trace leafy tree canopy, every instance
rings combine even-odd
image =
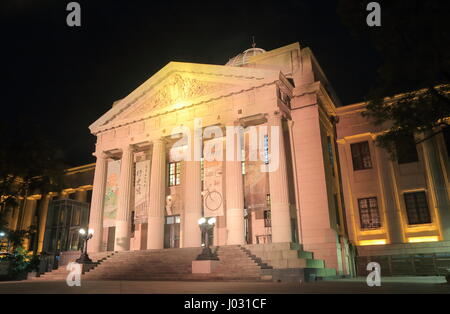
[[[65,166],[62,152],[55,143],[49,140],[47,135],[42,132],[40,126],[31,121],[24,119],[16,120],[12,119],[9,123],[0,124],[0,135],[2,139],[2,143],[0,146],[0,222],[5,228],[5,217],[12,208],[18,204],[18,197],[38,193],[45,194],[52,191],[58,191],[62,184],[63,177]]]
[[[400,145],[409,139],[412,134],[425,133],[427,139],[439,133],[442,128],[448,126],[450,114],[449,82],[450,78],[450,43],[449,39],[450,21],[448,17],[450,10],[449,2],[445,0],[424,1],[418,0],[398,1],[400,0],[377,1],[381,7],[381,27],[369,27],[365,21],[369,13],[366,9],[370,1],[352,0],[339,0],[338,11],[344,24],[348,26],[355,37],[369,36],[373,45],[382,58],[382,63],[378,70],[376,85],[368,95],[367,111],[363,115],[372,119],[378,125],[386,123],[388,127],[387,132],[377,137],[377,144],[395,154],[394,147]],[[401,93],[400,97],[384,98]]]

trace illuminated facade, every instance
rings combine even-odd
[[[314,253],[314,258],[325,260],[326,266],[348,273],[349,255],[343,220],[342,203],[335,152],[333,119],[339,102],[311,51],[297,43],[270,51],[252,48],[233,58],[225,65],[214,65],[171,62],[123,99],[115,102],[111,109],[89,127],[97,139],[95,155],[97,159],[89,225],[96,231],[89,243],[89,251],[158,249],[169,247],[201,247],[201,235],[197,220],[203,216],[217,216],[217,222],[212,239],[215,245],[298,242],[302,244],[303,249]],[[193,137],[199,118],[204,134],[210,126],[216,126],[223,130],[223,142],[230,141],[228,126],[240,126],[244,129],[242,151],[245,161],[176,161],[178,147],[173,136],[177,128],[188,128]],[[279,127],[279,148],[270,153],[278,155],[279,165],[274,171],[263,172],[264,158],[250,161],[248,157],[252,152],[248,131],[253,126]],[[208,141],[218,135],[203,136],[203,147]],[[264,138],[272,137],[269,131]]]
[[[32,251],[54,253],[67,250],[77,250],[79,246],[79,236],[78,232],[79,228],[87,226],[89,207],[92,191],[92,185],[95,163],[67,169],[64,176],[63,190],[58,192],[56,191],[43,195],[38,191],[31,191],[26,198],[20,198],[17,206],[7,212],[5,219],[9,230],[28,230],[33,226],[38,231],[29,238],[25,238],[23,245],[25,249]]]
[[[25,229],[33,223],[37,207],[46,218],[51,198],[50,208],[57,208],[48,216],[53,218],[40,220],[39,224],[47,227],[44,240],[44,228],[40,228],[39,250],[54,252],[77,249],[77,229],[85,219],[82,214],[61,229],[57,218],[61,208],[72,216],[74,208],[84,208],[90,203],[89,227],[96,231],[88,246],[90,252],[117,251],[193,247],[202,246],[202,236],[197,222],[200,217],[217,217],[217,223],[210,238],[215,246],[297,242],[302,250],[313,252],[315,259],[324,259],[326,267],[335,269],[341,274],[354,274],[355,245],[359,257],[450,253],[449,157],[450,153],[450,131],[446,130],[431,140],[416,146],[402,147],[396,160],[391,160],[386,152],[374,144],[376,138],[387,126],[375,126],[360,115],[365,110],[365,103],[342,106],[311,51],[296,43],[270,51],[253,47],[229,60],[226,65],[213,65],[171,62],[123,99],[114,103],[111,109],[89,127],[96,138],[96,164],[69,169],[66,189],[60,194],[53,193],[43,198],[38,194],[29,196],[21,212],[13,211],[10,218],[12,228]],[[211,160],[205,157],[205,149],[216,139],[228,153],[230,141],[235,141],[235,157],[240,155],[242,159]],[[199,158],[195,159],[196,149],[179,140],[186,134],[195,144],[197,132],[201,133]],[[253,127],[258,127],[257,159],[250,158],[256,149],[252,145]],[[262,171],[269,167],[275,155],[278,162],[273,171]],[[230,133],[230,127],[242,127],[242,133]],[[367,260],[363,259],[358,268],[365,270]],[[275,138],[280,140],[276,150],[271,144]],[[279,134],[269,132],[271,127],[279,127]],[[194,159],[180,160],[180,154]]]
[[[64,191],[43,196],[34,192],[7,216],[8,226],[11,230],[23,230],[39,224],[38,240],[26,240],[25,247],[31,250],[36,242],[40,251],[52,254],[79,249],[78,229],[88,224],[95,232],[88,246],[91,252],[197,247],[202,246],[202,236],[197,222],[200,217],[216,217],[217,222],[210,239],[215,246],[236,245],[278,243],[298,243],[301,250],[313,252],[314,258],[324,260],[326,267],[335,269],[341,274],[355,274],[355,252],[351,246],[357,246],[356,266],[362,275],[368,261],[390,261],[383,265],[384,273],[418,274],[419,264],[439,265],[440,259],[447,260],[450,252],[450,204],[449,185],[450,128],[417,146],[405,147],[398,155],[398,160],[391,160],[387,152],[374,144],[377,137],[387,126],[376,126],[361,116],[366,103],[342,106],[311,51],[297,43],[269,51],[253,47],[229,60],[226,66],[171,62],[125,98],[114,103],[111,109],[89,127],[96,138],[96,163],[66,170]],[[235,154],[243,159],[210,160],[204,152],[217,139],[227,155],[229,148],[224,143],[236,139]],[[201,134],[200,156],[195,160],[196,148],[189,150],[183,135],[196,141],[197,131]],[[257,159],[250,158],[255,151],[252,141],[254,126],[258,127]],[[278,162],[273,171],[266,171],[275,155]],[[230,127],[242,127],[240,135],[230,132]],[[275,136],[268,130],[276,126],[281,131]],[[280,139],[277,148],[272,148],[273,138]],[[180,160],[179,155],[190,156],[194,160]],[[420,263],[411,270],[404,267]]]
[[[358,252],[360,256],[378,256],[387,255],[446,253],[450,252],[450,222],[449,183],[450,129],[446,129],[434,137],[417,145],[411,140],[411,144],[402,146],[397,149],[397,156],[395,160],[383,149],[375,145],[375,139],[387,126],[376,126],[361,115],[365,108],[365,102],[342,107],[336,109],[339,120],[337,127],[337,137],[344,195],[349,236],[353,243],[359,245]],[[423,138],[423,135],[415,135],[417,141]]]

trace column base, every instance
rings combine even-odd
[[[130,222],[128,221],[116,221],[115,238],[114,250],[117,251],[126,251],[130,250],[130,230],[129,226]]]
[[[147,249],[163,249],[164,247],[164,217],[148,217]]]

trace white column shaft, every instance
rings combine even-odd
[[[163,140],[155,140],[153,145],[150,186],[149,201],[147,244],[147,249],[162,249],[164,246],[164,211],[166,188],[166,163],[165,144]]]
[[[97,155],[97,159],[95,168],[93,188],[90,212],[89,223],[89,228],[94,229],[94,234],[92,239],[88,241],[88,248],[89,252],[98,252],[102,251],[103,223],[103,210],[105,193],[107,172],[107,156],[101,153]]]
[[[130,238],[131,224],[130,220],[133,197],[133,168],[133,150],[128,146],[123,149],[119,181],[118,210],[116,220],[115,239],[115,243],[114,247],[115,251],[122,251],[130,249]]]
[[[243,186],[242,163],[240,160],[227,161],[225,163],[226,169],[225,173],[226,177],[226,212],[227,236],[227,245],[236,245],[245,244],[244,206],[244,190]],[[237,147],[237,153],[234,157],[240,156],[241,147]],[[235,134],[235,143],[240,143],[240,142]]]
[[[269,130],[268,128],[271,155],[278,154],[279,160],[279,167],[273,171],[269,172],[270,199],[271,205],[272,242],[277,243],[288,242],[292,241],[291,225],[289,199],[285,149],[281,115],[275,114],[268,117]],[[278,139],[271,138],[271,127],[276,127],[279,126]],[[277,152],[272,150],[274,140],[279,140],[279,151]]]
[[[182,177],[185,178],[185,182],[183,182],[185,194],[184,195],[184,228],[183,247],[201,247],[201,231],[198,222],[202,215],[202,198],[201,194],[202,190],[201,173],[201,165],[200,161],[185,161],[185,175]]]

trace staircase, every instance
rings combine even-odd
[[[53,281],[66,280],[67,275],[70,272],[66,269],[67,265],[61,265],[55,270],[41,274],[39,277],[31,277],[27,280],[38,281]],[[90,257],[96,264],[91,266],[90,270],[94,269],[100,265],[109,258],[115,254],[114,252],[101,252],[99,253],[90,253]],[[79,254],[75,255],[74,259],[78,258]]]
[[[253,281],[266,280],[272,280],[272,276],[262,274],[263,267],[270,267],[266,265],[259,264],[258,261],[252,258],[243,250],[241,246],[235,245],[228,246],[224,246],[218,247],[217,252],[220,261],[218,266],[215,268],[214,273],[210,276],[224,280],[249,280]]]
[[[212,248],[217,254],[220,260],[213,273],[209,274],[192,274],[192,262],[201,252],[202,248],[185,248],[154,250],[131,251],[111,252],[106,256],[100,260],[98,266],[86,272],[82,275],[81,280],[106,280],[151,281],[246,281],[272,280],[270,276],[261,276],[261,267],[256,263],[238,246],[225,246]],[[61,266],[60,268],[51,272],[37,277],[31,278],[31,280],[43,280],[56,281],[65,280],[68,274],[65,266]]]
[[[336,276],[336,271],[325,267],[323,260],[315,260],[312,253],[304,251],[298,244],[282,243],[271,244],[235,245],[215,247],[211,248],[219,256],[219,262],[212,274],[192,274],[192,263],[200,253],[203,248],[183,248],[151,250],[109,252],[91,254],[91,259],[99,263],[95,267],[85,272],[80,279],[85,280],[154,281],[272,281],[293,282],[321,280]],[[30,280],[66,280],[68,273],[64,264],[58,269]]]
[[[302,281],[307,282],[311,281],[332,279],[337,278],[336,270],[332,268],[326,268],[323,260],[314,259],[312,252],[303,251],[302,246],[295,243],[271,243],[269,244],[251,244],[242,246],[242,250],[246,253],[261,266],[262,270],[261,272],[262,276],[272,276],[272,281],[291,282],[297,282]],[[272,267],[266,267],[270,265]]]

